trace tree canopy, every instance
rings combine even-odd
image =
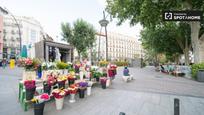
[[[168,22],[161,20],[163,19],[162,17],[163,11],[180,10],[200,10],[204,11],[204,0],[107,0],[107,4],[106,9],[113,17],[118,19],[118,23],[119,25],[125,21],[126,20],[130,20],[130,25],[134,26],[135,24],[140,23],[146,30],[144,31],[157,31],[160,27],[164,27]],[[187,32],[191,33],[190,40],[192,44],[195,59],[196,62],[199,62],[203,59],[199,59],[200,55],[200,43],[202,42],[201,39],[204,39],[204,20],[200,21],[202,22],[185,22],[185,23],[190,25],[190,32],[181,26],[177,29],[177,32],[181,35],[176,35],[181,37],[178,37],[180,38],[175,40],[181,40],[183,36],[187,36],[183,34]],[[158,42],[154,43],[156,44],[160,43],[160,41],[164,38],[162,37],[157,39]],[[162,35],[162,33],[159,34],[159,36],[165,36],[166,35]],[[164,39],[164,40],[168,38],[169,38],[167,33],[166,32],[167,38]],[[183,45],[179,44],[180,48]],[[178,24],[181,22],[175,22]],[[180,32],[178,31],[183,31],[184,33]],[[169,42],[173,42],[170,39]],[[161,30],[165,32],[167,31],[163,30]],[[151,37],[152,36],[146,35],[147,36]]]
[[[95,35],[96,31],[92,25],[85,21],[81,19],[76,20],[73,24],[73,27],[71,27],[70,23],[62,23],[61,25],[63,40],[67,41],[69,43],[75,47],[79,55],[79,57],[81,53],[86,51],[88,48],[92,47],[95,40]]]

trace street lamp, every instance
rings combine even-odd
[[[109,22],[110,21],[106,20],[105,12],[103,10],[103,19],[99,21],[99,25],[100,23],[101,27],[105,27],[105,31],[106,43],[106,62],[108,59],[108,44],[107,31],[107,26]]]
[[[10,14],[14,20],[18,28],[19,35],[20,45],[20,55],[21,53],[21,48],[22,44],[21,33],[20,27],[19,23],[18,23],[16,18],[15,17],[8,9],[4,7],[5,8],[0,7],[0,9],[4,12],[6,13],[4,14]]]

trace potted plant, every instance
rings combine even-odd
[[[44,108],[45,102],[46,100],[47,102],[50,98],[48,94],[44,93],[45,94],[42,94],[33,98],[31,101],[34,103],[34,115],[43,115]]]
[[[61,88],[64,89],[65,87],[65,83],[67,79],[66,75],[59,75],[59,77],[57,79],[58,84],[58,88],[61,89]]]
[[[51,87],[55,84],[56,80],[53,76],[49,75],[47,81],[44,81],[43,83],[43,87],[44,93],[48,93],[50,96]]]
[[[69,73],[67,77],[68,79],[69,86],[75,83],[75,76],[74,76],[70,74]]]
[[[80,65],[80,63],[78,63],[74,65],[75,73],[79,73]]]
[[[93,84],[93,82],[91,81],[88,82],[87,91],[87,95],[90,96],[91,94],[91,88]]]
[[[102,88],[102,89],[106,89],[106,85],[107,79],[106,77],[101,77],[100,80]]]
[[[78,83],[79,87],[79,98],[84,98],[85,94],[86,87],[88,86],[88,83],[84,81],[82,81]]]
[[[56,108],[57,110],[61,110],[63,107],[64,98],[66,94],[67,93],[63,90],[59,89],[54,89],[52,92],[52,94],[54,97],[56,101],[55,100],[56,104]]]
[[[70,85],[70,87],[68,89],[69,95],[70,93],[70,98],[69,102],[72,103],[76,102],[75,101],[75,96],[77,92],[77,88],[75,84],[74,84]]]
[[[99,80],[102,75],[100,72],[95,72],[97,71],[93,72],[93,77],[97,80],[95,81],[99,82]]]
[[[37,72],[39,80],[42,76],[42,66],[40,65],[37,66]]]
[[[23,82],[25,83],[24,84],[26,91],[26,100],[31,100],[33,97],[36,89],[35,82],[34,80],[27,80]]]

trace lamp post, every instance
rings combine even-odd
[[[14,20],[18,28],[19,36],[20,46],[19,50],[20,48],[20,52],[19,52],[21,56],[21,50],[22,46],[21,48],[22,44],[21,33],[20,26],[17,20],[13,14],[6,8],[3,9],[1,6],[1,9],[5,10],[3,11],[7,13],[4,14],[10,14]]]
[[[107,31],[107,26],[109,22],[110,21],[106,20],[105,12],[103,10],[103,19],[99,21],[99,25],[100,23],[101,27],[105,27],[105,31],[106,43],[106,62],[108,59],[108,44]]]

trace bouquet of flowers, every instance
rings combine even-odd
[[[84,81],[82,81],[78,83],[80,89],[85,89],[88,85],[88,83]]]
[[[28,80],[24,81],[25,90],[26,89],[31,89],[36,88],[35,84],[35,80]]]
[[[47,84],[50,86],[54,85],[56,82],[57,81],[55,77],[51,74],[49,76],[48,74]]]
[[[66,91],[64,90],[59,89],[55,89],[52,91],[52,95],[56,98],[58,99],[62,98],[66,95]]]
[[[36,96],[31,100],[33,103],[38,104],[42,103],[49,100],[50,98],[50,97],[47,93],[43,93],[43,94]]]
[[[68,74],[67,77],[68,80],[75,80],[75,76],[71,74]]]
[[[107,80],[107,78],[105,77],[101,77],[100,80],[101,84],[105,84]]]
[[[70,87],[68,89],[69,93],[72,94],[76,94],[77,93],[77,89],[78,89],[76,85],[74,84],[70,85]]]
[[[57,79],[58,82],[63,82],[67,80],[67,76],[65,75],[59,75]]]

